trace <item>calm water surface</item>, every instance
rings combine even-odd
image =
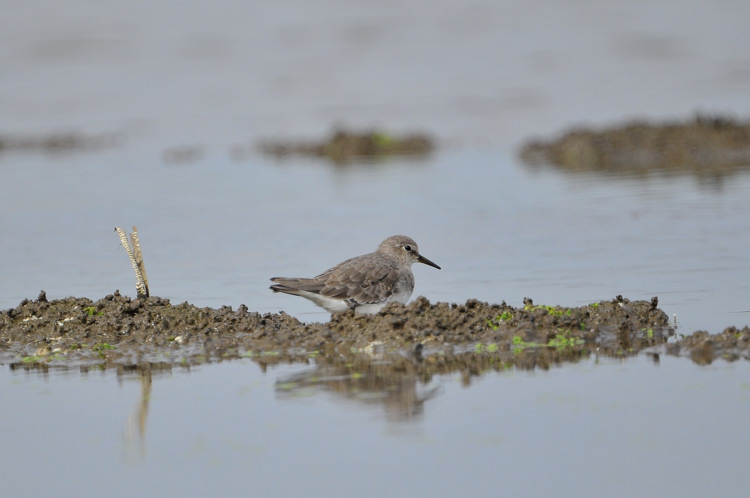
[[[265,373],[249,361],[210,365],[191,370],[153,376],[150,385],[137,377],[118,377],[112,372],[37,374],[3,370],[0,381],[4,399],[13,399],[12,410],[3,410],[3,491],[9,495],[34,496],[45,494],[92,496],[105,492],[115,496],[218,493],[235,494],[358,496],[471,495],[555,496],[703,496],[719,492],[723,496],[742,496],[750,483],[747,472],[749,436],[742,428],[750,408],[750,373],[747,361],[700,367],[685,359],[663,357],[659,363],[641,356],[630,360],[592,359],[548,371],[490,373],[472,378],[468,387],[458,373],[434,377],[428,385],[416,384],[418,392],[436,392],[408,417],[395,415],[385,398],[359,397],[322,388],[287,396],[276,384],[313,366],[293,365],[272,368]]]

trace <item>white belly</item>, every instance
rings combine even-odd
[[[404,304],[407,302],[411,294],[411,290],[404,290],[390,296],[386,301],[380,303],[366,304],[360,305],[355,308],[355,312],[361,314],[376,314],[386,305],[391,302],[396,302]]]

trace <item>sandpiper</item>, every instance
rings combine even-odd
[[[411,264],[418,262],[440,269],[438,265],[419,254],[417,243],[412,238],[402,235],[394,235],[384,240],[375,252],[348,259],[313,278],[289,278],[279,277],[271,278],[276,284],[269,287],[275,292],[282,292],[303,297],[333,313],[353,308],[358,313],[372,314],[377,312],[390,302],[405,303],[412,293],[414,286],[414,276],[411,270]]]

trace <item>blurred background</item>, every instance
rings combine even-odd
[[[113,227],[138,227],[152,294],[203,306],[240,305],[262,312],[285,310],[306,321],[327,320],[328,314],[304,300],[270,293],[268,277],[313,276],[345,258],[372,251],[387,236],[401,232],[416,238],[423,253],[444,268],[416,267],[416,292],[434,301],[462,302],[470,298],[520,305],[526,295],[541,304],[574,306],[622,295],[635,300],[660,296],[660,306],[689,330],[747,324],[750,274],[746,249],[750,240],[750,178],[744,168],[729,176],[571,174],[549,168],[529,168],[517,156],[526,139],[553,137],[575,125],[607,126],[632,120],[690,120],[698,113],[746,119],[750,113],[750,3],[737,1],[575,2],[328,1],[323,3],[234,1],[198,2],[4,1],[0,28],[0,307],[8,308],[44,289],[50,298],[74,295],[97,299],[117,289],[135,297],[134,277]],[[337,165],[320,158],[263,156],[255,147],[260,140],[315,140],[342,126],[356,130],[381,129],[393,134],[420,132],[430,135],[439,147],[429,156]]]

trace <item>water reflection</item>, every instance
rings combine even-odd
[[[424,414],[424,404],[442,391],[440,385],[432,386],[430,380],[419,376],[412,360],[399,356],[388,358],[373,358],[360,355],[356,357],[341,357],[325,358],[314,367],[278,380],[274,386],[279,399],[294,398],[313,394],[317,391],[326,391],[342,398],[370,405],[382,404],[388,421],[407,421],[421,418]]]
[[[692,177],[697,187],[706,191],[718,194],[726,192],[727,188],[734,185],[742,175],[746,176],[750,174],[750,165],[727,168],[681,169],[675,169],[657,168],[645,170],[635,169],[611,170],[605,169],[572,169],[564,168],[549,162],[542,162],[538,163],[526,162],[526,167],[531,171],[540,174],[550,171],[560,171],[572,177],[585,178],[592,182],[615,180],[629,181],[636,180],[646,181],[656,179],[679,179],[685,177]]]
[[[140,378],[141,388],[140,397],[134,409],[126,423],[123,435],[125,446],[126,456],[126,460],[131,461],[131,460],[142,461],[146,454],[146,433],[150,400],[152,388],[152,373],[150,369],[144,369],[141,373]]]
[[[560,469],[560,462],[577,456],[593,463],[594,475],[609,475],[627,462],[623,480],[631,476],[634,461],[639,473],[669,489],[684,482],[685,468],[693,475],[718,475],[722,482],[737,483],[747,446],[738,428],[747,409],[747,362],[720,362],[711,368],[699,367],[688,359],[646,353],[625,362],[591,354],[577,364],[563,363],[551,373],[540,372],[542,366],[555,367],[525,352],[513,353],[464,351],[416,354],[370,351],[338,355],[314,355],[305,362],[268,362],[266,357],[219,362],[190,371],[191,375],[168,375],[159,366],[117,370],[41,369],[7,374],[3,381],[3,398],[10,408],[4,412],[6,453],[4,491],[9,495],[75,494],[74,484],[86,478],[99,488],[116,485],[118,495],[148,495],[167,488],[192,495],[197,490],[235,489],[249,482],[264,494],[297,496],[309,490],[309,482],[353,483],[339,494],[361,494],[361,482],[371,482],[373,468],[382,475],[403,475],[404,462],[421,461],[433,474],[408,472],[410,488],[438,495],[493,488],[499,461],[511,483],[522,481],[511,494],[524,495],[530,483],[539,483],[531,494],[551,495],[571,473],[570,468]],[[392,495],[394,485],[375,479],[366,496]],[[587,495],[606,495],[611,485],[583,479]],[[533,476],[541,460],[554,478],[540,481]],[[479,476],[481,480],[443,490],[468,475]],[[295,400],[296,396],[316,396],[315,403]],[[657,467],[652,462],[676,460],[673,465]],[[521,365],[534,365],[535,374],[528,375]],[[706,494],[716,480],[706,477]],[[704,424],[708,420],[726,420],[725,424]],[[34,478],[42,468],[46,479]],[[545,452],[528,451],[543,445]]]
[[[315,356],[315,367],[277,379],[275,389],[278,399],[289,399],[316,395],[320,392],[330,393],[340,398],[370,405],[382,405],[387,421],[399,422],[418,420],[424,417],[427,402],[443,392],[440,376],[459,373],[462,386],[469,387],[473,378],[494,372],[504,372],[515,369],[528,370],[540,369],[545,370],[563,361],[559,351],[531,350],[506,352],[442,351],[427,355],[418,350],[414,353],[376,351],[372,352]],[[579,361],[589,357],[587,352],[570,349],[564,357],[566,363]]]

